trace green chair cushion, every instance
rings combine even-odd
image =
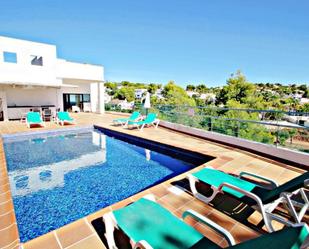
[[[228,249],[300,249],[305,240],[308,235],[308,231],[305,226],[301,227],[293,228],[294,227],[285,228],[282,230],[268,234],[262,235],[260,237],[232,246],[228,247]],[[216,244],[212,245],[208,243],[210,241],[205,238],[200,241],[189,249],[215,249],[219,248]]]
[[[113,212],[119,227],[132,239],[136,242],[143,240],[145,240],[155,249],[174,249],[178,248],[182,249],[189,248],[195,244],[203,238],[203,235],[190,226],[173,215],[167,210],[155,202],[143,198],[129,205]]]
[[[235,249],[267,249],[299,249],[304,242],[308,235],[308,231],[306,226],[302,226],[304,227],[299,227],[295,228],[291,227],[282,229],[282,230],[261,236],[255,239],[250,240],[234,246],[228,248]]]
[[[133,112],[129,118],[122,118],[114,119],[113,122],[125,123],[125,122],[129,121],[133,121],[137,119],[140,115],[140,113],[138,112]]]
[[[129,121],[129,125],[132,124],[130,125],[134,124],[139,125],[148,124],[152,124],[156,119],[157,115],[154,113],[150,113],[146,116],[145,120],[134,122],[136,121]]]
[[[225,173],[217,170],[208,168],[205,168],[195,173],[192,174],[201,181],[218,188],[222,183],[228,183],[230,184],[238,187],[249,192],[251,192],[256,186],[256,185],[252,183],[238,178]],[[238,198],[240,198],[244,196],[245,195],[237,191],[227,187],[223,187],[223,191],[228,193]]]
[[[267,190],[262,188],[257,188],[252,192],[254,193],[260,197],[263,202],[268,203],[273,201],[279,198],[281,193],[284,192],[292,192],[304,186],[304,181],[309,178],[309,172],[306,172],[301,175],[283,184],[278,187],[271,190]]]
[[[57,113],[59,120],[64,121],[73,121],[73,118],[70,117],[68,112],[58,112],[58,115]]]
[[[36,112],[28,112],[27,115],[27,122],[30,123],[42,123],[42,119],[41,118],[40,113]]]

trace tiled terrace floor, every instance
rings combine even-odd
[[[24,244],[24,249],[63,249],[67,248],[74,249],[92,249],[106,248],[99,237],[102,235],[100,218],[104,213],[123,206],[137,199],[146,194],[154,194],[160,204],[164,206],[176,215],[180,217],[183,211],[187,209],[193,209],[208,217],[224,227],[231,232],[237,243],[259,236],[262,231],[254,225],[260,222],[260,218],[255,212],[250,216],[249,220],[253,225],[247,226],[240,222],[241,217],[237,217],[237,221],[228,214],[228,208],[222,199],[214,203],[216,209],[195,199],[185,190],[186,184],[184,180],[187,172],[168,181],[129,198],[65,226]],[[265,158],[246,152],[213,143],[183,134],[160,128],[156,129],[150,128],[141,132],[137,130],[128,130],[121,127],[111,126],[111,120],[115,118],[115,115],[109,114],[102,115],[81,113],[79,114],[73,114],[77,121],[78,126],[93,124],[171,145],[193,151],[197,151],[215,157],[215,159],[205,164],[233,174],[237,174],[242,171],[247,171],[271,178],[281,184],[302,173],[302,170]],[[0,247],[5,249],[18,248],[19,243],[16,224],[9,186],[3,149],[1,142],[0,154]],[[224,247],[226,243],[223,238],[200,223],[189,219],[186,221],[200,231],[207,237]],[[4,134],[29,131],[25,124],[15,121],[13,122],[2,122],[0,125],[0,134]],[[48,122],[46,128],[32,128],[31,131],[53,129],[59,129],[58,125]],[[183,188],[175,187],[177,181]],[[99,233],[95,232],[94,224]],[[197,171],[200,167],[193,169]]]

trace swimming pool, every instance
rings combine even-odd
[[[132,141],[132,138],[117,134],[107,130],[103,131],[92,129],[76,129],[72,131],[51,132],[36,135],[32,134],[4,137],[4,146],[15,210],[21,241],[25,242],[62,226],[96,211],[126,198],[146,188],[186,171],[207,161],[209,158],[197,155],[170,147],[163,147],[159,144],[152,144],[141,139]]]

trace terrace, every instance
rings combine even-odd
[[[260,226],[261,218],[257,212],[252,213],[246,223],[241,215],[233,215],[222,199],[212,205],[207,205],[193,197],[186,189],[188,183],[184,179],[189,172],[184,173],[103,209],[58,229],[23,244],[24,249],[48,248],[63,249],[68,248],[72,249],[85,248],[106,248],[103,237],[103,226],[99,218],[106,212],[120,208],[132,202],[149,193],[154,194],[158,202],[177,216],[181,217],[182,212],[188,209],[193,209],[208,217],[231,232],[237,243],[245,241],[259,236],[265,232],[265,227]],[[141,132],[136,129],[130,130],[110,125],[113,119],[120,116],[116,113],[107,113],[103,115],[95,114],[80,113],[71,115],[77,120],[77,126],[85,126],[94,125],[115,131],[180,148],[194,152],[198,152],[214,158],[210,161],[191,170],[196,171],[206,165],[236,175],[243,171],[255,173],[273,179],[282,184],[305,172],[303,164],[303,169],[263,156],[252,153],[230,146],[225,145],[187,134],[162,127],[155,129],[149,128]],[[0,151],[1,155],[0,177],[0,248],[19,248],[19,238],[6,166],[4,151],[1,143]],[[185,221],[216,243],[222,246],[227,246],[226,241],[219,235],[201,223],[187,218]],[[15,121],[0,123],[0,135],[29,131],[25,124]],[[34,128],[30,131],[39,131],[59,129],[63,127],[49,122],[45,128]],[[277,223],[275,227],[280,228],[281,224]],[[64,129],[74,127],[67,125]]]

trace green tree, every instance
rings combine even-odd
[[[134,100],[135,98],[135,92],[133,87],[122,87],[122,88],[117,90],[114,96],[116,98],[123,100],[125,99],[130,102]]]
[[[151,92],[149,93],[154,94],[159,87],[159,86],[153,83],[150,83],[147,88],[148,92]]]
[[[309,103],[306,103],[302,105],[299,109],[300,112],[308,112],[309,114]]]
[[[278,139],[277,143],[279,143],[281,145],[285,145],[286,141],[290,136],[289,132],[286,130],[281,130],[276,133],[278,133],[277,137]]]
[[[257,104],[261,103],[261,99],[258,95],[257,91],[256,90],[256,85],[255,85],[251,83],[247,82],[246,77],[239,71],[237,71],[235,75],[231,75],[231,76],[227,81],[227,85],[223,87],[216,97],[216,102],[218,105],[221,104],[229,106],[227,105],[228,101],[233,100],[241,104],[245,104],[247,108],[256,108]]]
[[[165,98],[164,103],[166,104],[179,106],[184,105],[194,106],[195,105],[195,101],[187,95],[186,91],[181,87],[177,85],[176,85],[174,81],[169,81],[165,86],[162,92],[162,93]]]
[[[290,98],[285,99],[285,104],[287,107],[289,111],[294,111],[299,109],[299,100],[295,98],[290,97]]]
[[[196,87],[194,85],[190,84],[186,86],[186,91],[195,91]]]
[[[305,92],[308,88],[306,84],[303,84],[299,86],[298,89]]]
[[[205,84],[201,84],[196,86],[196,91],[200,93],[207,93],[208,91],[208,89]]]

